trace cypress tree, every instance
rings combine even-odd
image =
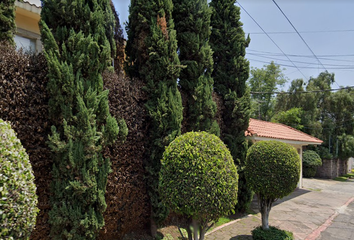
[[[139,76],[146,84],[145,89],[148,95],[148,99],[145,105],[149,116],[149,129],[150,145],[145,165],[147,170],[147,183],[152,209],[152,220],[151,224],[152,235],[156,234],[156,224],[158,224],[167,217],[168,212],[161,202],[158,192],[159,174],[161,165],[160,161],[162,157],[165,147],[181,133],[181,124],[183,116],[181,96],[177,87],[177,79],[181,68],[177,53],[177,48],[176,33],[172,16],[173,5],[171,0],[163,0],[159,1],[151,0],[131,0],[129,22],[127,28],[128,38],[126,52],[128,61],[126,67],[127,72],[132,76]]]
[[[179,83],[183,91],[186,92],[188,100],[187,110],[188,114],[187,127],[187,131],[196,130],[200,130],[219,135],[220,133],[219,127],[214,118],[216,111],[216,103],[212,100],[213,86],[213,80],[211,76],[213,69],[213,64],[212,51],[209,45],[211,11],[208,6],[207,0],[173,0],[174,5],[173,16],[176,23],[176,29],[177,33],[179,57],[182,65],[187,66],[181,72]]]
[[[236,165],[238,165],[239,177],[238,204],[236,209],[241,211],[246,210],[248,204],[251,200],[251,191],[248,187],[243,172],[247,150],[247,144],[244,133],[247,130],[250,116],[250,95],[246,83],[249,76],[249,63],[245,56],[246,52],[245,49],[249,46],[250,38],[245,36],[240,19],[240,11],[239,7],[235,6],[235,0],[212,0],[210,4],[213,12],[211,19],[212,32],[210,38],[210,44],[213,50],[214,68],[213,76],[214,80],[215,91],[223,97],[225,108],[223,115],[223,120],[225,128],[222,138],[227,145],[234,159]]]
[[[41,33],[48,65],[49,76],[48,90],[50,95],[49,108],[50,117],[55,124],[52,128],[52,133],[49,137],[49,146],[53,154],[53,162],[51,192],[51,201],[52,207],[49,213],[49,222],[51,226],[51,239],[95,239],[100,228],[104,226],[103,213],[106,209],[105,192],[108,174],[110,170],[110,161],[102,156],[102,149],[117,139],[119,128],[117,122],[109,113],[108,98],[108,91],[103,90],[102,72],[111,65],[112,60],[111,56],[115,51],[113,40],[113,17],[109,0],[86,0],[60,1],[44,0],[41,15]]]
[[[123,30],[120,23],[119,16],[116,10],[112,1],[113,0],[110,0],[110,4],[114,18],[115,27],[114,28],[114,39],[116,47],[116,54],[114,60],[114,67],[116,72],[119,73],[122,69],[123,71],[124,59],[124,41]]]
[[[2,0],[0,3],[0,42],[2,41],[6,41],[13,45],[15,44],[13,39],[16,31],[15,16],[15,0]]]

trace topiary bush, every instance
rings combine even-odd
[[[317,167],[322,165],[322,161],[320,156],[314,151],[310,150],[308,150],[303,152],[303,167],[302,165],[303,172],[303,176],[309,178],[314,177],[316,173],[317,169]]]
[[[270,226],[268,230],[263,230],[263,228],[262,227],[258,227],[253,230],[252,232],[252,236],[253,240],[293,240],[294,238],[293,233],[283,230],[281,230],[275,227]]]
[[[38,212],[37,204],[38,200],[36,193],[36,187],[34,183],[34,177],[27,153],[25,151],[15,133],[11,128],[10,124],[0,119],[0,202],[0,239],[28,239],[35,225],[36,220],[36,216]]]
[[[203,239],[209,223],[217,220],[222,216],[227,214],[234,209],[237,202],[237,192],[238,176],[237,171],[230,153],[224,143],[217,136],[204,132],[190,132],[176,138],[166,149],[163,155],[160,177],[159,190],[163,203],[172,211],[183,215],[188,218],[192,219],[192,223],[195,239],[198,239],[197,233],[199,229],[200,239]],[[192,231],[190,228],[186,230],[191,238]]]
[[[254,144],[248,151],[247,155],[245,172],[247,181],[252,190],[256,193],[259,201],[260,209],[262,216],[262,229],[269,229],[269,225],[268,220],[270,211],[273,203],[279,198],[284,197],[292,192],[296,187],[300,177],[300,158],[295,148],[285,143],[277,141],[262,141]]]

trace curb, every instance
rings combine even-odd
[[[332,223],[333,220],[339,215],[339,211],[337,209],[336,212],[325,221],[327,222],[324,223],[315,230],[310,234],[307,236],[305,240],[315,240],[320,236],[321,232],[322,232],[328,228]],[[347,207],[350,203],[354,201],[354,197],[353,197],[349,199],[344,205],[340,207],[340,209],[343,208]]]
[[[229,222],[215,228],[211,231],[208,232],[204,235],[206,236],[225,227],[240,221],[246,218],[254,216],[255,217],[259,219],[260,219],[258,215],[257,217],[258,214],[250,214],[248,215],[247,215],[243,217]],[[353,199],[354,201],[354,198]]]

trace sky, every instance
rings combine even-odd
[[[239,0],[236,5],[241,8],[241,19],[245,34],[249,34],[251,39],[250,45],[246,50],[246,57],[250,62],[250,67],[261,68],[273,61],[281,67],[289,82],[283,87],[286,91],[292,80],[301,78],[307,81],[311,78],[326,70],[335,74],[335,82],[332,86],[333,89],[348,86],[354,86],[354,0]],[[113,0],[123,28],[125,27],[123,23],[128,21],[130,0]]]

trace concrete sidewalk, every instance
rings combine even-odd
[[[354,201],[354,181],[341,182],[330,180],[308,179],[304,179],[304,188],[296,190],[291,195],[280,200],[274,204],[269,216],[270,225],[293,232],[295,239],[300,240],[311,240],[320,239],[322,234],[332,223],[340,212],[345,212],[349,204]],[[252,239],[251,232],[254,228],[261,225],[261,221],[260,214],[258,213],[234,221],[219,227],[215,229],[206,236],[206,240],[221,240]],[[258,212],[255,202],[251,207]],[[352,238],[346,238],[349,240]]]

